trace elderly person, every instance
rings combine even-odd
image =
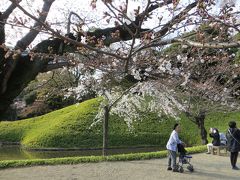
[[[240,130],[237,128],[236,123],[235,121],[230,121],[229,124],[229,129],[228,129],[226,134],[227,142],[227,146],[228,150],[230,153],[230,160],[232,167],[233,170],[237,170],[240,169],[236,166],[239,150],[240,152]]]
[[[181,130],[180,125],[176,123],[173,128],[173,130],[167,143],[166,147],[168,151],[168,166],[167,170],[172,170],[174,172],[178,172],[178,169],[176,165],[177,151],[177,145],[179,144],[183,144],[184,146],[184,144],[179,138],[178,134]]]

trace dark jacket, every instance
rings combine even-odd
[[[227,142],[227,146],[229,151],[232,152],[236,152],[240,151],[240,130],[236,128],[229,128],[226,134]]]
[[[212,146],[220,146],[220,136],[218,131],[217,129],[215,133],[210,133],[209,136],[213,138],[212,144],[214,145]]]
[[[187,151],[186,150],[182,144],[177,144],[177,147],[178,151],[182,157],[183,156],[186,155]]]

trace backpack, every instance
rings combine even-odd
[[[226,137],[224,133],[219,133],[220,137],[220,144],[223,145],[227,145],[227,141]]]

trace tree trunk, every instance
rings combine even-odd
[[[37,60],[31,61],[29,57],[27,56],[25,57],[20,57],[17,61],[16,66],[13,70],[11,74],[5,85],[4,82],[6,77],[3,75],[5,75],[4,70],[7,71],[9,70],[7,68],[0,72],[4,72],[0,75],[0,120],[7,120],[7,117],[5,116],[4,115],[9,108],[10,104],[12,104],[13,101],[21,92],[27,85],[30,81],[34,80],[38,73],[42,71],[46,66],[48,62],[48,60],[47,59],[43,60]],[[7,60],[10,61],[16,61],[14,60]]]
[[[201,124],[200,126],[200,130],[202,142],[203,145],[206,145],[208,143],[207,136],[207,132],[205,128],[204,124]]]
[[[109,116],[109,112],[110,110],[108,105],[107,104],[104,108],[104,112],[103,127],[103,144],[102,151],[102,155],[105,156],[107,155],[108,139],[108,131],[109,127],[108,129]]]
[[[197,124],[199,129],[200,129],[200,134],[203,146],[204,145],[208,143],[207,136],[207,132],[205,128],[204,121],[205,123],[205,118],[206,116],[205,111],[202,111],[198,114],[199,115],[195,117],[195,120]]]
[[[20,55],[16,60],[11,56],[6,59],[5,56],[6,53],[3,48],[0,48],[0,120],[7,120],[7,118],[4,114],[6,113],[13,101],[22,91],[26,87],[30,81],[34,80],[39,73],[46,71],[49,60],[50,61],[54,59],[50,56],[45,58],[39,57],[34,57],[32,62],[30,55]],[[56,38],[52,40],[46,40],[41,42],[34,48],[36,52],[48,53],[48,47],[51,46],[54,54],[58,54],[60,44],[64,41]],[[1,38],[1,33],[0,36]]]

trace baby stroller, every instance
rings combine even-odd
[[[186,165],[188,170],[191,172],[195,171],[194,170],[193,166],[190,162],[190,161],[192,157],[193,156],[187,155],[186,154],[187,152],[182,144],[178,144],[177,147],[178,147],[178,151],[180,155],[179,156],[179,160],[177,164],[177,167],[180,173],[183,173],[184,171],[184,165]]]

